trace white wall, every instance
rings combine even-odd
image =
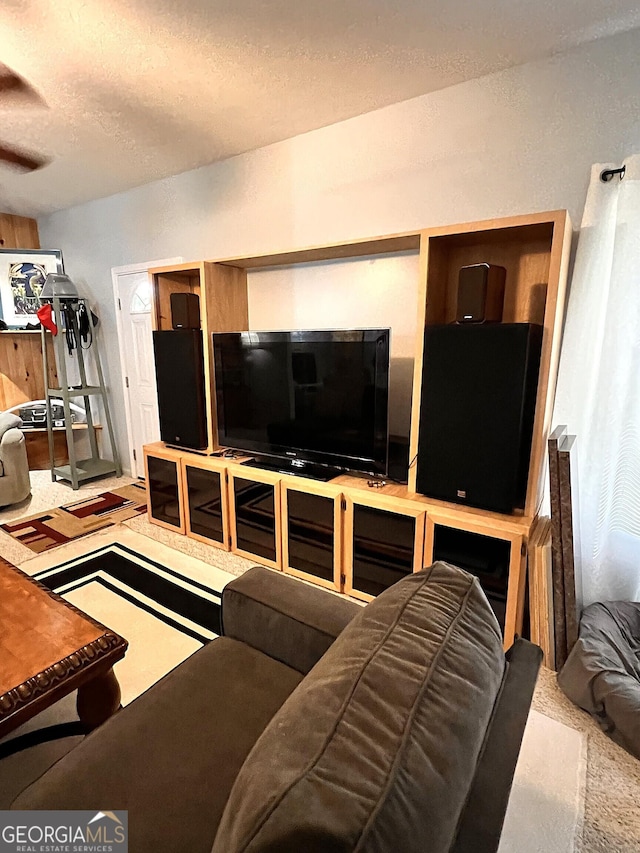
[[[416,335],[417,286],[419,275],[419,257],[416,253],[312,264],[290,269],[271,269],[251,272],[248,279],[249,327],[253,330],[349,328],[391,328],[391,353],[389,417],[390,435],[409,437],[413,363]]]
[[[129,458],[125,450],[124,406],[121,393],[110,275],[111,267],[175,255],[194,259],[253,254],[414,229],[434,225],[566,207],[578,223],[592,162],[619,162],[640,144],[640,30],[590,44],[564,55],[529,64],[407,101],[235,158],[42,218],[39,223],[42,246],[63,249],[66,269],[93,296],[109,344],[107,368],[123,459]],[[273,285],[284,317],[297,313],[311,286],[297,274],[293,281]],[[252,318],[256,325],[274,326],[267,291],[258,298],[252,276]],[[393,289],[394,322],[409,336],[405,315],[415,304]],[[333,323],[334,297],[323,312],[314,312],[314,326]],[[284,306],[284,295],[294,294],[296,307]]]

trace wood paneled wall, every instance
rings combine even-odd
[[[39,400],[45,398],[41,336],[40,332],[0,332],[0,412],[19,404],[33,400]],[[52,336],[47,335],[49,374],[49,387],[59,387],[55,365]]]
[[[40,246],[37,223],[35,219],[27,218],[4,213],[0,213],[0,248],[6,249],[15,248],[26,248],[39,249]]]
[[[43,399],[45,395],[45,382],[43,374],[41,336],[39,332],[0,332],[0,412],[31,400]],[[29,248],[40,248],[37,224],[36,220],[4,213],[0,213],[0,249]],[[48,337],[47,342],[50,368],[49,383],[50,387],[58,387],[52,341]]]

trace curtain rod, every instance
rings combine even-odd
[[[626,170],[626,166],[623,164],[620,168],[614,169],[607,169],[602,171],[600,175],[600,180],[603,182],[610,182],[615,175],[619,175],[620,182],[624,178]]]

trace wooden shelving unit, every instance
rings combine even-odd
[[[503,322],[539,323],[544,327],[526,502],[523,515],[532,520],[537,512],[541,491],[546,445],[554,399],[564,311],[566,285],[571,239],[571,224],[567,211],[555,211],[426,230],[421,235],[421,289],[418,301],[419,318],[414,373],[410,459],[418,452],[419,419],[423,362],[423,331],[426,325],[448,323],[455,320],[457,277],[461,266],[484,262],[505,267],[506,274]],[[416,475],[415,467],[410,470],[409,488],[415,492]]]
[[[505,647],[509,647],[522,625],[528,519],[504,517],[504,526],[496,525],[496,514],[463,508],[408,493],[405,487],[391,484],[372,490],[362,478],[343,476],[326,483],[261,470],[232,459],[205,457],[198,453],[175,449],[160,442],[145,447],[149,516],[153,523],[203,542],[364,601],[404,575],[420,569],[434,560],[434,531],[441,526],[478,534],[505,544],[509,573],[508,593],[504,594],[504,625]],[[188,483],[188,472],[218,477],[210,496],[196,495]],[[202,532],[202,511],[217,516],[215,534]],[[326,500],[331,506],[315,516],[312,501]],[[307,497],[310,506],[295,506],[291,494]],[[216,508],[206,505],[213,499]]]
[[[199,294],[206,356],[205,366],[209,441],[208,454],[217,449],[214,373],[211,333],[248,329],[247,270],[414,251],[420,252],[413,394],[409,459],[415,460],[418,442],[424,326],[455,321],[457,277],[460,266],[484,261],[506,267],[504,322],[538,323],[544,326],[535,418],[525,507],[510,516],[433,499],[416,493],[415,467],[411,467],[408,486],[390,483],[372,491],[363,478],[343,475],[328,483],[326,495],[335,495],[335,534],[343,538],[339,572],[336,558],[334,575],[324,578],[324,585],[367,599],[354,581],[353,506],[370,506],[394,516],[414,519],[413,543],[407,565],[414,570],[432,561],[437,530],[443,527],[482,537],[505,550],[508,571],[507,589],[504,595],[504,644],[508,647],[522,628],[528,544],[537,517],[544,468],[545,448],[552,413],[564,310],[566,281],[571,240],[571,224],[566,211],[556,211],[442,227],[257,256],[228,258],[151,270],[154,296],[154,329],[171,328],[169,301],[171,292],[187,292]],[[274,490],[279,490],[276,534],[279,538],[276,559],[261,559],[245,549],[242,553],[275,568],[297,572],[289,563],[288,522],[286,495],[289,488],[319,495],[318,483],[287,475],[270,475]],[[227,486],[236,476],[265,481],[263,470],[245,468],[241,474],[231,461],[226,477]],[[198,454],[149,446],[149,454],[178,454],[197,467]],[[235,517],[232,489],[227,488],[229,537],[233,550]],[[184,531],[184,504],[180,516]]]
[[[246,271],[232,266],[205,261],[193,264],[181,264],[148,270],[151,280],[153,297],[152,328],[160,331],[172,329],[170,299],[171,293],[192,293],[200,298],[201,327],[203,336],[204,367],[208,445],[205,452],[211,454],[218,446],[215,413],[215,391],[213,357],[212,333],[235,331],[248,327],[247,281]]]

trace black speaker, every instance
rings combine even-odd
[[[428,326],[425,330],[417,467],[417,491],[431,497],[505,513],[524,506],[526,493],[542,339],[542,327],[534,324],[451,325]]]
[[[177,330],[153,331],[153,337],[156,371],[161,439],[168,444],[194,449],[204,449],[208,446],[205,403],[204,364],[202,334],[200,330],[183,329]]]
[[[172,324],[172,329],[201,329],[199,298],[197,294],[189,293],[170,293],[170,304]]]
[[[459,272],[456,319],[457,323],[475,323],[498,322],[502,320],[506,271],[504,267],[483,263],[462,267]]]

